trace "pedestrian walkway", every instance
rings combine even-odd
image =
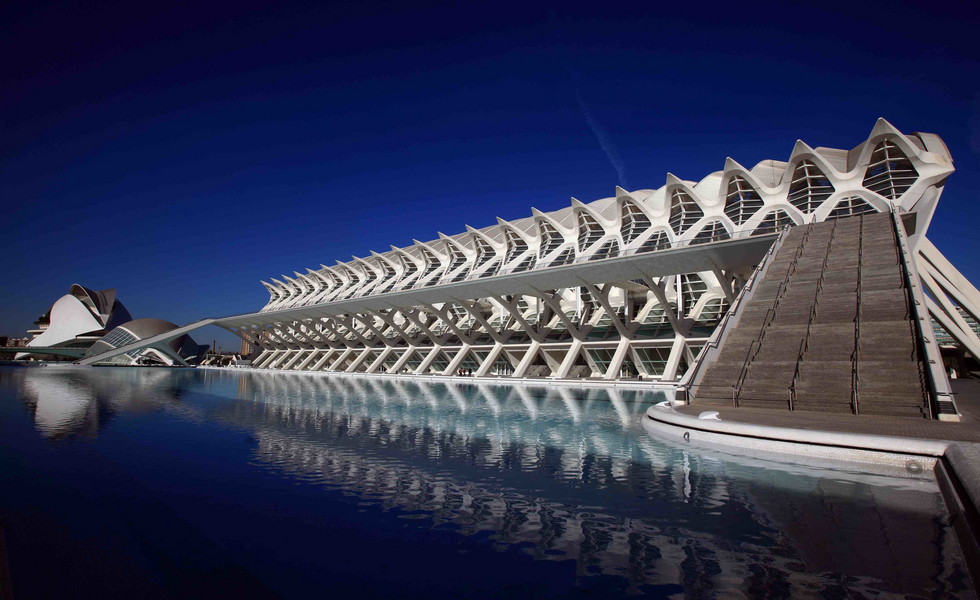
[[[710,407],[718,412],[721,421],[814,431],[822,431],[976,443],[980,443],[980,381],[959,379],[951,382],[957,405],[962,417],[960,422],[954,422],[896,417],[823,413],[752,408]],[[707,409],[703,405],[674,406],[676,411],[689,416],[697,416]]]

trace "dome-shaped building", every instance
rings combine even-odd
[[[185,334],[168,341],[153,344],[111,357],[94,364],[103,365],[185,365],[195,361],[207,351],[208,345],[198,345],[189,335]],[[176,324],[156,318],[146,318],[128,321],[114,328],[92,344],[85,353],[84,357],[88,358],[143,340],[166,333],[178,328]]]

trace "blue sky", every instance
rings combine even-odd
[[[528,3],[245,3],[31,2],[7,7],[0,26],[0,186],[2,250],[0,334],[19,335],[75,282],[98,289],[113,286],[134,315],[181,322],[260,309],[268,297],[258,280],[427,239],[493,223],[495,217],[517,218],[566,206],[571,195],[585,202],[611,195],[617,183],[631,189],[660,187],[667,171],[693,181],[722,168],[727,155],[748,166],[766,158],[787,159],[795,140],[847,149],[863,141],[879,115],[904,131],[929,131],[943,136],[958,168],[947,184],[929,236],[974,283],[980,283],[977,236],[980,190],[980,55],[975,44],[980,12],[976,3],[734,3],[665,9],[654,3],[567,3],[553,10]],[[232,335],[217,328],[199,333],[199,341],[237,346]]]

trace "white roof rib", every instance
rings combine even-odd
[[[697,182],[683,180],[668,172],[663,185],[656,189],[627,190],[616,186],[613,195],[585,203],[572,197],[568,206],[546,213],[532,207],[528,216],[512,220],[496,219],[496,223],[482,228],[466,226],[462,232],[452,235],[439,233],[435,240],[424,242],[413,239],[413,245],[379,254],[371,252],[374,260],[385,261],[400,270],[398,256],[407,257],[423,268],[424,253],[431,253],[439,263],[437,271],[449,265],[452,260],[448,245],[463,253],[469,265],[477,258],[476,238],[482,238],[504,254],[508,249],[506,230],[516,231],[535,255],[542,241],[540,223],[547,222],[563,236],[568,247],[574,246],[579,232],[577,213],[584,212],[603,226],[613,239],[622,231],[623,203],[629,200],[650,219],[649,231],[631,239],[646,239],[653,230],[668,229],[673,192],[680,189],[693,200],[692,214],[697,214],[694,205],[703,213],[704,222],[685,224],[681,235],[670,235],[672,243],[688,243],[708,221],[720,220],[725,229],[738,235],[752,233],[741,228],[757,225],[764,216],[776,209],[784,211],[796,223],[825,218],[834,205],[845,197],[863,197],[876,206],[901,205],[908,194],[893,198],[883,198],[862,186],[872,153],[883,140],[888,139],[913,162],[919,175],[912,187],[921,190],[924,185],[933,185],[952,172],[952,163],[943,141],[932,133],[903,134],[884,119],[878,119],[867,139],[851,150],[811,146],[800,140],[796,141],[787,160],[766,159],[749,169],[731,158],[725,158],[723,170],[710,173]],[[833,184],[831,194],[803,213],[786,199],[796,170],[803,161],[809,161]],[[729,183],[735,175],[744,178],[762,200],[762,207],[747,207],[736,227],[724,213]],[[288,284],[273,278],[271,284],[263,283],[270,292],[270,304],[283,308],[296,302],[305,292],[299,282],[283,275]],[[325,273],[333,273],[341,287],[360,284],[363,277],[355,264],[378,273],[380,266],[354,256],[351,261],[329,268],[322,265]],[[537,270],[547,267],[541,259],[537,264],[526,268]],[[431,283],[432,277],[423,277],[419,283]],[[580,248],[573,260],[583,259]],[[271,286],[279,290],[280,298],[276,298]],[[330,275],[321,277],[329,286]],[[504,271],[516,265],[500,265]],[[457,267],[454,274],[466,271]]]

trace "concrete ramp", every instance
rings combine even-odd
[[[21,354],[52,355],[74,357],[80,357],[84,355],[85,349],[81,348],[49,347],[29,346],[22,346],[18,347],[4,347],[2,352],[11,352],[16,355]]]
[[[76,363],[82,365],[91,365],[118,355],[145,348],[161,346],[183,335],[195,330],[215,323],[216,319],[212,318],[207,318],[172,330],[165,333],[150,337],[92,356],[81,359]]]

